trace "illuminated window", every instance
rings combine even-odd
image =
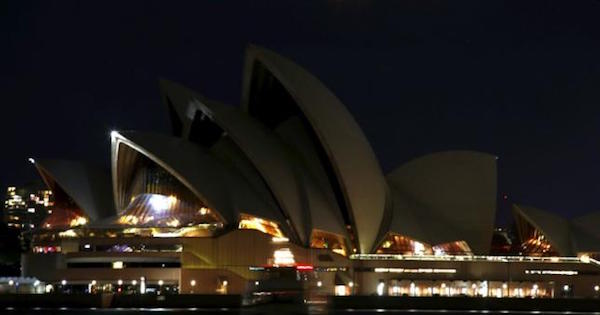
[[[41,253],[45,254],[50,253],[57,253],[61,252],[61,247],[59,246],[34,246],[31,250],[35,253]]]
[[[43,221],[41,226],[46,229],[62,229],[85,225],[88,223],[88,219],[80,214],[79,210],[75,209],[57,209],[54,211]]]
[[[194,226],[200,224],[205,224],[218,223],[220,221],[213,211],[201,205],[197,200],[191,201],[187,199],[181,199],[174,195],[165,195],[145,193],[134,197],[125,211],[120,216],[117,221],[118,224],[142,227],[167,227],[174,228]]]
[[[224,221],[216,209],[209,209],[189,187],[181,181],[179,177],[131,147],[126,145],[119,145],[119,152],[118,171],[122,182],[117,195],[119,208],[123,209],[115,223],[117,224],[143,228],[178,229],[201,225],[210,225],[214,228]],[[124,165],[124,161],[135,161],[135,163]],[[161,231],[157,233],[170,233],[173,231]]]
[[[280,229],[278,224],[272,221],[267,220],[245,214],[241,214],[238,229],[250,229],[257,230],[275,237],[284,237],[284,236]]]
[[[347,248],[343,237],[339,235],[315,229],[311,234],[311,238],[310,247],[315,248],[322,248],[329,249],[338,254],[345,256],[347,255]]]
[[[441,244],[436,245],[432,247],[435,256],[452,255],[472,255],[472,251],[468,245],[465,241],[457,241]]]
[[[295,263],[295,259],[293,254],[289,248],[283,248],[275,251],[273,257],[274,258],[273,263],[275,265],[283,266],[290,265],[294,265]]]
[[[517,216],[516,220],[518,233],[521,240],[521,244],[520,249],[522,253],[531,256],[559,256],[559,253],[555,250],[550,242],[542,232],[537,229],[521,216]]]
[[[429,255],[433,254],[431,246],[427,244],[419,242],[413,239],[399,234],[393,233],[388,233],[387,237],[384,240],[379,247],[376,252],[378,254],[391,254],[414,255]]]

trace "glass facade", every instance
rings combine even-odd
[[[519,249],[521,253],[530,256],[559,256],[558,252],[552,245],[545,235],[521,216],[517,216],[516,219],[517,228],[521,244]]]
[[[412,255],[433,255],[437,256],[452,255],[472,255],[472,252],[468,244],[464,241],[457,241],[434,245],[433,246],[399,234],[393,233],[389,233],[376,251],[377,254],[395,254],[411,256]]]
[[[243,213],[240,217],[238,228],[241,229],[250,229],[257,230],[270,235],[281,238],[285,237],[280,229],[278,224],[272,221],[267,220],[260,218],[244,214]]]
[[[173,175],[156,163],[141,154],[132,154],[133,149],[125,146],[120,147],[128,157],[134,157],[134,161],[131,165],[132,169],[124,175],[124,181],[122,185],[126,207],[119,215],[116,224],[144,228],[177,228],[197,226],[219,226],[222,222],[218,213],[209,208],[191,191]]]
[[[327,232],[320,230],[314,229],[311,234],[310,248],[322,248],[329,249],[338,254],[345,256],[348,254],[347,247],[342,236],[332,233]]]

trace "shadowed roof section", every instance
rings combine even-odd
[[[226,223],[235,224],[236,220],[240,213],[249,213],[260,217],[282,223],[283,218],[266,203],[259,199],[243,179],[221,164],[204,149],[186,140],[154,133],[140,132],[123,132],[113,135],[112,147],[113,184],[115,188],[115,203],[120,204],[120,176],[117,164],[119,157],[119,145],[124,144],[145,156],[166,170],[183,184],[206,205],[219,213]]]
[[[191,113],[191,117],[209,119],[222,128],[228,137],[232,140],[259,172],[285,214],[289,217],[301,243],[308,244],[311,230],[315,228],[346,236],[344,225],[338,215],[339,211],[337,207],[328,200],[304,166],[299,156],[294,155],[278,136],[259,122],[245,113],[234,107],[208,100],[193,91],[175,83],[162,80],[162,85],[168,95],[173,95],[174,102],[186,102],[186,104],[174,104],[179,108],[185,108],[185,112]],[[195,115],[197,110],[202,115]]]
[[[413,160],[401,166],[386,176],[391,189],[393,206],[392,220],[389,230],[432,244],[438,244],[462,240],[466,241],[475,254],[489,254],[495,219],[496,207],[497,180],[496,157],[489,154],[470,151],[447,151],[428,155]]]
[[[251,84],[254,64],[258,62],[271,72],[289,93],[312,127],[332,166],[336,182],[343,195],[344,208],[347,209],[357,235],[360,253],[367,253],[373,250],[384,214],[386,199],[386,185],[378,162],[366,138],[352,116],[337,97],[315,77],[299,66],[287,59],[271,51],[255,46],[248,46],[246,53],[242,95],[242,106],[251,113],[249,101]]]
[[[515,214],[523,218],[544,235],[559,254],[564,256],[573,255],[574,252],[572,248],[570,226],[569,221],[555,214],[532,207],[514,204],[513,207]]]
[[[50,183],[54,183],[60,187],[80,208],[91,220],[97,220],[109,217],[116,214],[112,199],[111,180],[108,172],[100,168],[89,165],[79,161],[65,160],[37,159],[35,165],[43,179],[52,190]]]
[[[576,227],[582,230],[586,233],[594,236],[600,239],[600,211],[594,211],[578,217],[572,219],[572,224]]]
[[[172,128],[173,135],[177,137],[188,138],[192,121],[193,120],[195,111],[194,106],[190,106],[190,102],[192,101],[191,95],[187,93],[181,93],[184,88],[178,84],[162,78],[159,81],[159,88],[162,102],[167,108]]]

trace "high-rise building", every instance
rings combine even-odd
[[[46,189],[41,189],[32,184],[21,187],[11,186],[7,187],[4,205],[3,219],[6,225],[10,228],[15,228],[24,231],[32,230],[39,226],[44,219],[52,212],[52,208],[54,204],[53,191]]]

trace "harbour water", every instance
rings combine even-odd
[[[102,315],[106,314],[119,315],[148,314],[236,314],[244,315],[275,314],[312,314],[316,315],[321,314],[341,315],[396,314],[420,314],[424,315],[445,314],[449,315],[458,314],[492,314],[515,315],[540,314],[567,315],[600,315],[600,311],[583,312],[571,311],[536,311],[487,310],[469,309],[459,310],[437,309],[433,310],[411,309],[340,309],[334,310],[323,308],[306,308],[293,305],[263,305],[265,306],[238,309],[222,308],[130,308],[104,309],[90,308],[86,309],[64,308],[34,308],[28,309],[4,308],[0,312],[4,314],[41,315],[65,314],[72,315]]]

